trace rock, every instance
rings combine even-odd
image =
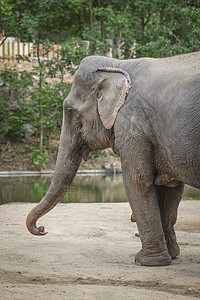
[[[118,173],[122,173],[122,170],[120,165],[115,165],[115,162],[114,164],[110,164],[105,166],[105,171],[108,173],[115,173],[113,174]]]
[[[25,139],[29,140],[31,137],[35,132],[35,128],[29,123],[25,124],[24,124],[22,128],[25,133]]]

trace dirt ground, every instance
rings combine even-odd
[[[177,236],[181,249],[181,254],[170,266],[162,267],[142,267],[134,265],[134,257],[141,246],[140,239],[135,236],[137,229],[136,224],[130,222],[130,208],[128,203],[67,204],[58,204],[56,208],[43,217],[38,223],[45,225],[48,235],[41,237],[33,236],[25,229],[25,219],[33,204],[13,204],[0,206],[0,299],[12,299],[26,300],[36,297],[41,300],[60,299],[81,300],[100,299],[134,299],[138,300],[195,299],[200,298],[200,201],[182,201],[179,210],[179,215],[176,227]]]

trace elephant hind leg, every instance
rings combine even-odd
[[[173,259],[179,255],[180,253],[180,249],[176,240],[176,237],[174,229],[174,224],[176,223],[178,206],[180,202],[182,195],[184,187],[184,184],[180,184],[179,186],[173,188],[162,186],[158,186],[156,187],[158,202],[159,200],[160,213],[161,215],[162,225],[168,250],[170,255]]]
[[[134,142],[137,147],[134,147],[134,150],[127,159],[127,155],[133,147],[133,144],[128,145],[120,150],[120,155],[122,163],[122,172],[126,194],[135,217],[142,245],[142,249],[136,254],[135,261],[137,265],[154,266],[158,266],[169,265],[171,262],[171,258],[168,251],[162,226],[159,205],[157,198],[156,187],[154,183],[154,176],[155,170],[152,157],[153,157],[151,146],[146,138],[139,135],[134,137]],[[138,153],[137,157],[135,153]]]

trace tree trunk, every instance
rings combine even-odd
[[[104,22],[105,18],[104,15],[101,14],[100,19],[101,33],[101,41],[104,42],[105,35],[104,34]],[[101,4],[100,0],[98,0],[98,7],[101,8]]]
[[[42,64],[40,58],[40,41],[38,41],[37,50],[37,58],[40,69],[39,72],[39,96],[40,94],[39,103],[39,116],[40,122],[40,151],[42,151],[43,145],[44,136],[43,119],[43,109],[42,104],[43,106],[41,94],[42,88],[42,75],[43,77],[42,70]]]
[[[92,6],[92,0],[89,0],[89,4],[90,18],[90,26],[89,24],[90,32],[92,30],[93,26],[93,19]]]
[[[103,15],[101,17],[101,41],[104,42],[104,37],[105,39],[104,32],[104,19],[105,19]]]

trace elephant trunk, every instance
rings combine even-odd
[[[46,233],[43,226],[37,227],[36,223],[38,219],[49,211],[59,202],[60,202],[63,197],[67,191],[72,181],[75,176],[80,164],[82,158],[80,146],[72,142],[66,135],[65,129],[63,125],[61,134],[60,145],[57,159],[56,166],[53,178],[49,188],[46,194],[42,200],[31,210],[27,217],[26,224],[28,231],[34,235],[45,235]]]

